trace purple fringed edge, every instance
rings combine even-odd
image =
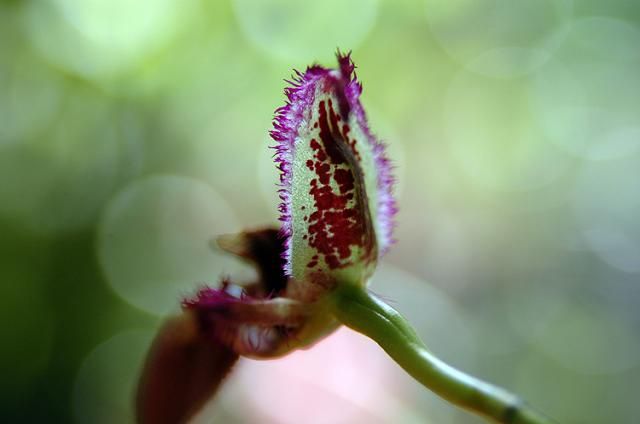
[[[238,301],[239,300],[228,293],[226,289],[227,282],[223,280],[221,288],[217,289],[204,285],[198,289],[198,291],[192,296],[183,298],[182,303],[182,307],[185,309],[205,309],[211,306],[218,306],[230,304]]]
[[[247,302],[255,300],[243,291],[240,295],[236,296],[232,295],[229,291],[229,287],[232,283],[227,278],[223,278],[220,288],[213,288],[207,285],[202,285],[194,295],[183,298],[181,305],[183,309],[195,309],[206,310],[210,308],[218,308],[237,303]]]
[[[298,129],[304,118],[304,114],[313,102],[317,81],[332,75],[332,70],[316,65],[307,68],[304,74],[295,70],[291,81],[285,80],[290,86],[283,89],[287,100],[285,106],[276,109],[273,124],[274,128],[270,133],[271,138],[276,141],[274,159],[280,172],[280,177],[278,193],[281,201],[279,208],[281,225],[280,234],[284,239],[283,259],[285,260],[285,273],[291,276],[291,241],[292,231],[291,204],[292,166],[295,150],[295,141],[298,135]],[[379,225],[382,229],[380,251],[383,255],[393,243],[394,217],[398,210],[392,192],[394,182],[391,163],[386,154],[384,144],[375,138],[369,129],[365,113],[359,101],[362,87],[356,76],[354,64],[350,57],[351,53],[343,54],[338,51],[337,56],[341,79],[343,83],[344,96],[350,109],[350,113],[355,113],[358,121],[372,148],[377,170],[378,212]]]
[[[285,88],[284,92],[287,99],[285,105],[276,109],[273,124],[274,129],[269,134],[277,144],[273,147],[275,151],[274,158],[277,167],[280,171],[280,177],[278,193],[281,201],[278,208],[280,213],[279,219],[281,222],[280,235],[284,240],[284,247],[282,255],[285,262],[285,275],[291,275],[291,238],[293,230],[291,212],[292,194],[291,190],[292,182],[292,165],[295,152],[295,140],[298,134],[298,128],[304,117],[304,113],[313,102],[315,89],[315,81],[328,71],[318,66],[312,66],[303,74],[295,69],[291,81],[285,80],[290,86]]]
[[[395,181],[392,164],[386,153],[386,144],[375,137],[370,130],[365,112],[359,100],[362,90],[362,85],[358,80],[355,71],[355,66],[349,54],[343,55],[338,54],[338,60],[342,74],[348,81],[344,89],[344,94],[347,100],[351,113],[354,113],[359,124],[372,147],[373,156],[376,164],[377,182],[377,200],[378,223],[383,233],[377,236],[381,241],[379,246],[380,256],[384,255],[395,242],[393,235],[395,227],[395,216],[398,211],[397,204],[393,192]]]

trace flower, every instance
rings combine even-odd
[[[236,285],[226,278],[219,289],[203,287],[194,296],[183,301],[183,314],[167,321],[156,336],[147,358],[138,389],[137,405],[138,421],[144,424],[155,424],[184,422],[196,413],[217,389],[239,356],[273,358],[312,345],[343,324],[375,340],[404,370],[444,399],[496,422],[508,424],[550,424],[551,420],[531,409],[515,395],[457,370],[432,354],[409,323],[398,312],[365,288],[380,256],[392,242],[393,217],[397,209],[391,191],[393,180],[383,145],[370,132],[359,98],[362,88],[356,77],[350,56],[338,53],[338,69],[328,69],[315,65],[296,75],[286,90],[287,104],[277,110],[271,135],[277,143],[275,158],[280,170],[281,229],[261,229],[218,238],[220,247],[252,263],[258,270],[258,280],[248,284]]]
[[[379,258],[392,243],[393,218],[397,208],[392,193],[393,178],[384,145],[371,134],[360,99],[362,85],[358,82],[350,55],[337,52],[338,68],[328,69],[314,64],[303,73],[297,72],[285,91],[286,105],[276,110],[272,137],[275,141],[275,160],[280,172],[280,213],[281,229],[261,229],[220,237],[217,242],[221,248],[250,262],[258,271],[258,280],[247,284],[235,284],[225,277],[220,288],[203,287],[193,296],[182,301],[184,314],[165,325],[150,352],[138,393],[139,421],[156,423],[169,415],[180,421],[193,414],[217,387],[239,355],[254,358],[273,358],[313,344],[337,328],[341,324],[329,310],[330,294],[340,285],[366,286]],[[207,382],[195,375],[197,366],[209,370]],[[171,405],[171,413],[158,410],[158,405]],[[208,356],[220,362],[216,368],[207,363]],[[190,378],[200,381],[196,390],[189,386]]]
[[[288,101],[284,107],[277,109],[272,138],[277,141],[275,158],[281,171],[280,183],[282,233],[286,241],[284,254],[287,274],[299,280],[328,280],[331,285],[344,274],[351,274],[347,279],[363,283],[370,274],[379,254],[384,253],[392,242],[393,218],[396,212],[396,204],[391,192],[393,183],[390,164],[385,153],[385,146],[373,136],[368,127],[366,116],[359,100],[362,88],[355,74],[355,67],[349,56],[338,53],[338,69],[327,69],[316,65],[311,67],[303,74],[296,72],[296,77],[285,90]]]

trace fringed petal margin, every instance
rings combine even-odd
[[[339,68],[331,70],[314,64],[303,73],[296,71],[285,92],[287,98],[286,105],[276,110],[271,136],[275,141],[275,161],[281,173],[279,186],[281,233],[285,240],[284,249],[285,273],[299,280],[311,279],[325,285],[340,279],[366,281],[374,269],[379,255],[383,254],[393,241],[393,219],[397,209],[392,193],[393,182],[392,168],[385,152],[385,145],[375,138],[369,129],[365,113],[359,99],[362,87],[355,74],[355,67],[349,54],[337,53]]]

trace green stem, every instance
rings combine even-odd
[[[429,351],[410,325],[398,312],[363,288],[352,285],[344,285],[335,292],[333,313],[342,323],[374,340],[406,371],[423,385],[450,402],[498,423],[511,424],[551,424],[551,420],[532,410],[516,396],[504,390],[457,370],[436,357]]]

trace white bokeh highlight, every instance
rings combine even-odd
[[[451,58],[469,70],[483,75],[501,78],[518,77],[534,71],[547,61],[564,38],[572,15],[572,2],[568,0],[528,0],[515,2],[507,0],[483,0],[479,1],[459,0],[444,2],[436,0],[425,0],[425,14],[430,30],[440,45]]]
[[[592,160],[605,160],[632,154],[640,149],[640,126],[637,121],[640,108],[640,52],[640,29],[623,21],[601,17],[592,17],[575,20],[566,40],[553,59],[535,75],[531,89],[531,107],[544,133],[554,144],[575,156]]]
[[[354,0],[347,2],[338,0],[316,1],[280,0],[272,1],[234,0],[233,7],[240,27],[249,40],[264,51],[283,60],[301,62],[303,65],[318,60],[323,61],[331,59],[337,47],[347,50],[356,49],[363,41],[374,25],[378,8],[378,0]]]
[[[131,2],[124,0],[44,0],[46,1],[27,4],[23,15],[25,28],[30,39],[36,48],[49,60],[65,69],[93,79],[113,76],[140,64],[141,60],[154,53],[178,31],[194,8],[194,0],[179,1],[175,0],[142,0]]]
[[[18,220],[32,230],[44,234],[66,233],[92,227],[103,206],[120,180],[139,173],[143,157],[137,117],[122,109],[117,110],[92,90],[86,89],[63,97],[45,136],[23,142],[4,146],[0,155],[0,180],[9,182],[0,186],[0,212]]]
[[[217,235],[236,232],[240,229],[232,210],[223,198],[208,185],[198,180],[176,176],[153,176],[132,183],[116,195],[109,203],[101,219],[98,241],[98,256],[107,280],[116,293],[129,303],[152,314],[164,315],[178,308],[181,299],[205,283],[215,286],[222,275],[239,275],[248,269],[220,251],[212,248],[211,243]]]
[[[564,172],[568,164],[568,156],[549,141],[531,110],[529,102],[529,87],[525,80],[498,80],[461,70],[453,79],[445,97],[444,120],[446,140],[461,172],[465,174],[471,184],[481,188],[506,192],[526,191],[541,188],[551,183]]]

